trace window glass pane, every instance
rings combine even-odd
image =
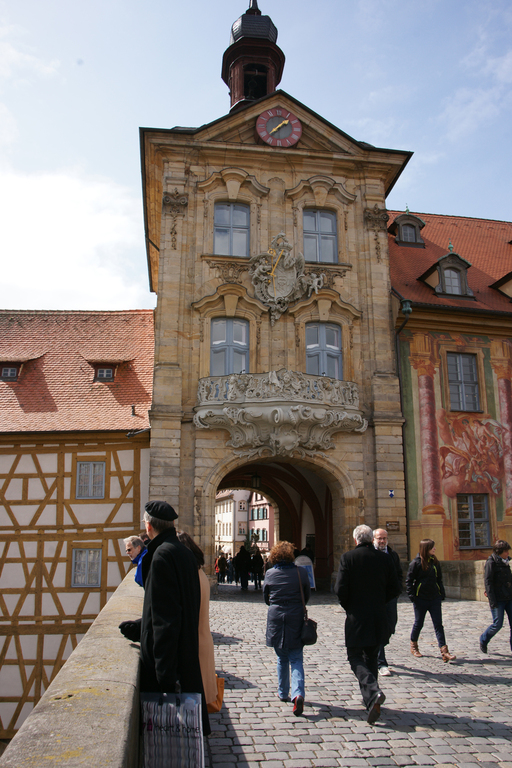
[[[451,410],[462,410],[462,404],[460,388],[457,384],[450,384],[450,404]]]
[[[459,518],[469,518],[470,514],[469,501],[469,497],[466,495],[459,494],[461,495],[457,495],[457,499],[458,515]]]
[[[226,320],[214,320],[212,323],[212,343],[215,344],[223,342],[226,342]]]
[[[471,525],[469,522],[459,523],[459,547],[471,547],[471,529],[470,527]]]
[[[462,293],[461,286],[461,276],[459,272],[455,270],[447,269],[444,271],[446,292],[459,295]]]
[[[1,374],[3,378],[16,378],[17,376],[17,368],[5,367],[3,368],[2,369],[2,374]]]
[[[233,321],[233,342],[246,345],[247,329],[247,323],[238,321]]]
[[[474,494],[472,498],[473,498],[473,515],[475,519],[484,518],[482,519],[487,519],[487,503],[486,505],[487,497],[484,495],[478,494]]]
[[[230,223],[230,204],[216,204],[214,217],[215,225],[217,225],[229,227]]]
[[[214,254],[219,255],[230,255],[229,251],[230,241],[229,234],[229,230],[221,229],[216,228],[214,234]]]
[[[326,345],[332,348],[339,349],[340,345],[339,344],[339,329],[334,326],[326,326],[325,330],[326,340]]]
[[[321,211],[320,214],[320,231],[326,233],[336,233],[336,227],[335,214]]]
[[[318,261],[317,250],[317,237],[310,235],[304,235],[304,256],[306,261]]]
[[[89,491],[91,471],[92,467],[90,462],[79,462],[77,468],[77,497],[82,498],[90,497]]]
[[[314,211],[305,210],[303,213],[303,229],[309,231],[316,231],[317,227],[316,226],[316,215]]]
[[[233,373],[239,373],[246,372],[246,353],[243,353],[237,350],[233,350]]]
[[[247,206],[243,206],[235,205],[233,208],[233,217],[232,222],[233,226],[239,227],[242,226],[247,227],[249,223],[249,209]]]
[[[319,330],[318,326],[309,324],[306,327],[306,346],[309,348],[313,346],[318,346],[319,342]]]
[[[73,551],[73,569],[72,584],[77,586],[82,585],[86,585],[87,577],[87,550],[78,549]]]
[[[307,355],[307,373],[314,375],[319,375],[320,371],[320,359],[318,354]]]
[[[408,224],[404,224],[401,229],[402,231],[402,240],[405,242],[416,242],[416,228],[412,225]]]
[[[89,549],[88,552],[88,575],[87,579],[88,585],[100,585],[100,573],[101,549]]]
[[[94,462],[93,465],[92,493],[91,495],[95,498],[103,498],[104,494],[104,482],[105,466],[104,462]]]
[[[339,363],[338,359],[332,356],[327,355],[327,369],[326,373],[328,377],[339,379]]]
[[[476,362],[474,356],[465,355],[461,355],[462,365],[463,378],[464,382],[476,382]]]
[[[216,350],[212,352],[211,365],[211,376],[221,376],[225,375],[226,371],[226,352],[225,348],[220,350]]]
[[[111,368],[100,368],[98,369],[98,373],[97,375],[99,379],[112,379],[113,377],[113,369]]]
[[[248,255],[249,230],[233,230],[233,246],[232,255],[236,256],[245,257]]]
[[[474,545],[478,547],[479,546],[487,546],[489,542],[489,536],[488,529],[489,527],[487,522],[479,522],[475,524],[475,540]]]
[[[320,244],[321,253],[320,260],[326,262],[333,263],[337,261],[336,250],[336,242],[335,238],[322,236],[321,241],[321,246]]]

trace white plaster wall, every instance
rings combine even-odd
[[[57,454],[45,453],[40,454],[36,454],[40,465],[43,472],[48,473],[56,474],[58,466],[57,458],[58,460]]]

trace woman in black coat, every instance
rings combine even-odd
[[[441,601],[445,599],[445,593],[440,564],[435,555],[435,542],[430,539],[425,539],[420,542],[419,553],[410,564],[406,579],[406,587],[407,593],[414,606],[415,619],[411,634],[411,652],[414,657],[422,657],[418,647],[418,638],[423,627],[426,614],[428,611],[431,617],[441,653],[442,661],[447,662],[453,660],[457,657],[450,653],[447,647],[442,619]]]
[[[305,690],[304,684],[303,647],[301,639],[301,632],[304,620],[304,611],[302,602],[301,587],[306,604],[310,596],[310,587],[307,571],[294,563],[294,545],[288,542],[279,541],[271,550],[269,560],[273,567],[267,570],[263,587],[264,600],[269,607],[267,619],[266,644],[273,647],[278,657],[277,665],[278,679],[278,696],[283,701],[290,701],[290,666],[291,668],[291,695],[293,702],[293,712],[297,717],[303,713]]]
[[[505,611],[507,614],[510,627],[510,646],[512,651],[512,575],[509,563],[510,544],[503,540],[497,540],[493,548],[493,553],[486,561],[484,574],[485,590],[489,603],[493,619],[493,623],[484,631],[480,638],[480,648],[483,653],[487,653],[487,646],[491,639],[503,626]]]

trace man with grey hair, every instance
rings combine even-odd
[[[141,569],[142,565],[142,559],[147,551],[146,547],[143,540],[139,537],[133,535],[123,540],[127,556],[131,559],[132,563],[136,566],[136,570],[134,580],[138,585],[143,586]]]
[[[380,706],[386,699],[378,684],[378,653],[380,644],[387,641],[388,637],[386,613],[386,603],[400,594],[400,586],[390,558],[373,546],[373,531],[368,525],[358,525],[353,532],[353,538],[357,547],[341,556],[335,591],[341,605],[346,610],[345,633],[345,641],[348,659],[352,670],[357,678],[367,711],[367,722],[373,724],[380,716]]]

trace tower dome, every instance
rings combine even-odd
[[[267,95],[275,90],[281,79],[285,60],[284,54],[276,44],[278,32],[270,17],[262,14],[258,7],[257,0],[250,0],[249,9],[234,22],[231,29],[230,44],[223,57],[222,70],[222,78],[230,89],[231,111]]]

